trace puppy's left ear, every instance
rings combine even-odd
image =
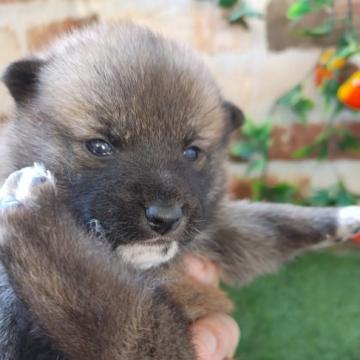
[[[232,132],[241,127],[241,126],[244,122],[245,118],[243,112],[234,104],[228,101],[224,101],[223,103],[223,107],[224,111],[226,124],[225,131],[225,138],[228,139]]]
[[[45,66],[45,61],[38,58],[28,58],[13,62],[7,67],[1,77],[1,79],[5,84],[17,104],[20,105],[31,99],[36,93],[39,80],[39,75],[41,68]]]

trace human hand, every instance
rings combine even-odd
[[[199,360],[222,360],[233,357],[240,337],[240,331],[238,326],[234,319],[225,314],[219,313],[215,313],[198,320],[192,326],[193,340],[195,345],[195,349]],[[219,286],[219,272],[215,265],[210,261],[187,255],[185,259],[186,269],[187,274],[201,282],[213,286]]]

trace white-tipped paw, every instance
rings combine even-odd
[[[34,200],[36,190],[46,185],[55,186],[55,181],[53,175],[41,164],[35,163],[33,166],[24,168],[14,172],[6,179],[0,190],[0,209],[5,210],[9,208],[16,207],[24,204],[28,201]]]
[[[338,237],[344,240],[348,240],[356,233],[360,232],[360,206],[350,206],[339,209],[338,216],[338,228],[337,233]]]

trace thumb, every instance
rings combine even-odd
[[[234,355],[240,336],[240,331],[235,321],[229,316],[222,314],[213,314],[195,322],[192,326],[193,340],[198,358],[198,360],[223,360],[228,357],[230,358]]]

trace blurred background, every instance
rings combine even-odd
[[[256,200],[327,206],[357,204],[360,198],[360,0],[78,0],[0,0],[0,71],[11,61],[40,50],[56,37],[68,31],[94,22],[125,19],[147,25],[169,37],[190,44],[199,51],[220,85],[225,97],[234,102],[246,112],[247,120],[241,132],[235,135],[229,151],[228,171],[230,175],[229,192],[233,198],[249,198]],[[242,328],[242,339],[238,351],[239,358],[252,360],[343,359],[360,359],[360,246],[355,241],[343,247],[307,255],[297,260],[277,274],[263,277],[240,290],[228,289],[237,304],[236,318]],[[9,120],[9,114],[14,106],[4,86],[0,82],[0,127]]]

